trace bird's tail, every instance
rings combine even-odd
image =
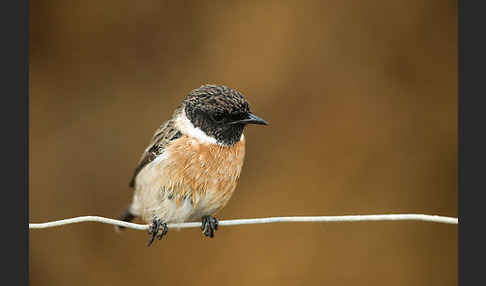
[[[122,221],[129,222],[136,218],[136,214],[135,216],[130,210],[130,208],[127,208],[119,217],[118,219]],[[122,226],[115,226],[115,230],[118,232],[126,228]]]

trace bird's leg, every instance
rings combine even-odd
[[[162,229],[161,231],[157,236],[158,240],[161,240],[164,235],[165,237],[166,233],[167,235],[168,229],[167,223],[162,223],[161,225]]]
[[[156,236],[160,240],[163,236],[167,234],[168,230],[167,223],[161,222],[163,221],[157,218],[154,218],[151,225],[150,224],[148,232],[150,236],[151,235],[147,246],[151,245]]]
[[[218,228],[218,220],[214,217],[210,215],[208,215],[202,217],[202,222],[201,229],[205,236],[211,237],[212,238],[214,237],[214,233]]]

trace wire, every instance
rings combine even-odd
[[[356,215],[334,216],[304,216],[282,217],[257,218],[251,219],[243,219],[223,220],[219,221],[219,226],[229,226],[255,224],[275,223],[286,222],[353,222],[376,221],[420,221],[440,223],[451,224],[458,224],[458,218],[433,215],[415,214],[379,214],[375,215]],[[54,227],[83,222],[96,222],[115,225],[138,230],[147,230],[150,225],[131,223],[103,217],[97,216],[82,216],[78,217],[43,223],[29,223],[29,229],[41,229]],[[168,228],[192,228],[201,226],[201,222],[189,222],[187,223],[180,223],[168,224]]]

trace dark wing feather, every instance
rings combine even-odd
[[[136,178],[139,173],[145,166],[151,162],[158,156],[162,154],[169,143],[174,140],[182,136],[181,132],[175,127],[173,118],[172,120],[167,121],[157,130],[152,138],[151,144],[147,148],[144,152],[135,170],[132,178],[129,184],[130,187],[134,188]]]

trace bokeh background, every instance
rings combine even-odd
[[[136,163],[156,128],[165,121],[187,93],[205,83],[225,84],[245,94],[254,112],[270,122],[269,127],[251,126],[246,130],[247,156],[238,188],[228,206],[218,216],[222,219],[276,216],[399,213],[419,213],[457,216],[457,1],[436,0],[324,1],[91,1],[30,1],[30,222],[40,222],[84,215],[97,215],[115,218],[129,203],[133,191],[127,186]],[[30,285],[425,285],[457,285],[457,226],[419,222],[371,222],[367,223],[304,223],[222,227],[213,240],[203,237],[198,228],[170,232],[166,239],[146,248],[147,233],[130,229],[119,235],[108,224],[86,223],[30,232]]]

